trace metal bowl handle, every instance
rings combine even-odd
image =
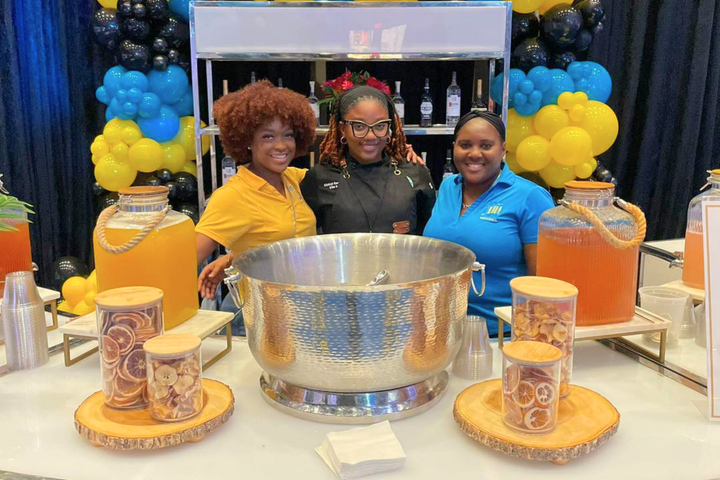
[[[242,275],[238,269],[232,266],[224,270],[226,277],[223,282],[228,286],[229,292],[236,306],[241,309],[243,308],[245,301],[240,291],[240,287],[239,283],[242,279]]]
[[[486,283],[485,269],[485,265],[478,262],[474,262],[471,268],[473,272],[481,272],[482,283],[480,292],[479,293],[474,282],[474,278],[475,277],[471,276],[471,284],[473,291],[476,296],[483,296],[485,291]]]

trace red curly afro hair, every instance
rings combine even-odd
[[[250,163],[252,159],[250,147],[255,133],[259,127],[275,119],[279,119],[282,123],[290,126],[294,130],[296,145],[296,155],[300,156],[306,154],[315,141],[316,120],[308,101],[304,96],[288,89],[279,89],[266,80],[262,80],[220,98],[214,104],[214,115],[220,130],[220,139],[224,152],[232,157],[239,164]]]

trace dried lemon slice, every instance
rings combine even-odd
[[[546,407],[552,405],[557,397],[555,387],[551,384],[547,382],[539,382],[535,387],[535,397],[538,405],[542,407]]]
[[[163,365],[155,370],[154,376],[157,382],[165,386],[170,386],[176,383],[178,379],[177,371],[171,367],[167,365]]]
[[[527,428],[533,430],[539,430],[545,428],[552,420],[553,408],[540,408],[536,407],[529,410],[524,417],[524,423]]]

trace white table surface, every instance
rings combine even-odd
[[[238,340],[231,353],[206,372],[206,376],[228,383],[236,396],[236,410],[229,422],[197,444],[188,444],[152,452],[122,452],[93,447],[74,430],[73,413],[82,401],[100,387],[99,357],[93,356],[72,367],[63,367],[61,356],[53,356],[49,364],[37,370],[12,373],[0,379],[0,470],[71,480],[171,480],[220,478],[333,480],[334,476],[313,450],[329,432],[351,427],[316,423],[294,418],[273,409],[261,397],[258,386],[259,370],[244,341]],[[593,341],[577,344],[573,382],[596,390],[611,401],[622,415],[619,432],[596,452],[561,466],[509,457],[474,442],[457,428],[451,414],[455,397],[473,382],[450,377],[449,391],[437,406],[418,416],[391,424],[409,459],[402,470],[371,476],[372,480],[470,478],[494,480],[622,479],[703,480],[720,476],[720,424],[707,423],[695,404],[706,404],[703,396]],[[203,346],[204,356],[223,349],[224,340],[210,339]],[[495,374],[500,370],[499,352],[495,349]]]

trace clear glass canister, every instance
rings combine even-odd
[[[512,341],[503,347],[503,370],[502,385],[503,389],[502,410],[503,421],[508,427],[523,433],[538,434],[549,433],[556,427],[558,417],[560,368],[562,353],[558,348],[545,343],[528,341]]]
[[[575,327],[576,304],[578,289],[569,283],[551,278],[526,276],[513,279],[510,283],[513,295],[512,314],[512,341],[536,341],[550,344],[558,348],[562,353],[560,389],[560,397],[569,395],[573,361],[573,347]]]
[[[576,286],[578,291],[576,324],[580,326],[617,323],[630,320],[634,315],[637,290],[637,276],[639,257],[639,245],[644,238],[646,226],[644,215],[639,208],[615,198],[613,183],[574,181],[566,184],[565,196],[560,205],[543,213],[539,221],[537,256],[537,275],[562,280]]]
[[[187,215],[170,210],[167,187],[132,187],[120,191],[119,205],[110,207],[101,213],[94,234],[94,251],[99,291],[140,284],[160,288],[164,293],[163,305],[166,330],[173,328],[192,317],[198,311],[196,237],[192,220]],[[141,231],[148,226],[152,227],[145,236]]]
[[[108,406],[120,409],[135,409],[147,406],[147,365],[143,348],[144,344],[151,339],[163,333],[163,316],[162,311],[163,291],[152,287],[124,287],[99,293],[95,298],[104,396]]]
[[[0,299],[3,298],[5,278],[7,274],[20,271],[33,271],[30,242],[28,214],[29,210],[28,205],[14,197],[8,195],[0,180]]]
[[[175,422],[190,418],[200,413],[203,407],[201,341],[199,337],[189,334],[170,334],[157,337],[146,343],[144,347],[148,367],[147,371],[149,410],[151,417],[161,422]]]
[[[689,205],[688,211],[685,241],[683,272],[682,278],[684,283],[692,288],[705,289],[704,274],[704,262],[702,212],[702,200],[709,199],[720,201],[720,169],[716,169],[708,172],[710,175],[707,180],[707,186],[711,188],[703,191],[692,199]]]

